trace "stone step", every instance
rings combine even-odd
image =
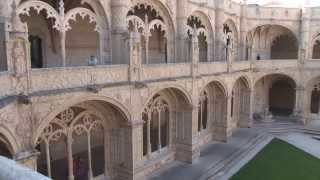
[[[241,144],[242,149],[235,152],[227,158],[216,164],[215,166],[208,169],[207,173],[206,173],[199,178],[199,180],[211,179],[215,179],[221,172],[223,172],[229,168],[227,167],[231,167],[240,160],[244,157],[260,143],[264,141],[264,140],[270,136],[266,135],[268,134],[262,133],[257,136],[251,139],[242,145]]]
[[[320,141],[320,136],[312,136],[313,139]]]

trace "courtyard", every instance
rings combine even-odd
[[[320,167],[320,159],[316,158],[313,156],[283,141],[278,139],[273,139],[262,151],[258,153],[256,157],[242,168],[238,173],[233,176],[230,180],[272,180],[284,180],[282,179],[299,180],[303,179],[310,180],[316,180],[320,179],[319,169]]]

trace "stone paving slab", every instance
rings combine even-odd
[[[211,168],[215,166],[225,159],[226,159],[234,153],[238,151],[242,148],[244,144],[248,143],[252,138],[256,137],[259,133],[251,129],[238,129],[234,134],[228,141],[228,143],[216,142],[209,145],[202,151],[198,161],[193,164],[189,164],[180,162],[175,162],[166,169],[156,173],[152,175],[147,179],[156,180],[195,180],[204,174],[208,172]]]
[[[308,135],[300,133],[288,133],[277,137],[283,140],[312,155],[320,159],[320,140],[315,140],[317,139],[312,138],[312,135]]]

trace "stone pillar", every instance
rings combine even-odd
[[[311,8],[303,8],[301,14],[302,12],[301,19],[301,27],[299,49],[299,60],[301,64],[304,64],[305,59],[312,56],[312,47],[309,47],[310,28],[311,12],[312,11]]]
[[[128,0],[112,0],[111,3],[111,7],[112,23],[111,27],[112,27],[111,37],[112,47],[112,64],[127,64],[128,62],[128,56],[126,52],[123,52],[123,48],[125,47],[126,40],[128,36],[128,31],[126,21],[126,17],[129,10],[130,1]]]
[[[177,14],[177,51],[176,62],[189,62],[190,60],[187,55],[188,55],[188,36],[186,31],[187,27],[188,11],[188,2],[184,0],[177,0],[177,5],[178,9]]]
[[[228,122],[228,98],[226,97],[222,98],[224,99],[218,100],[221,102],[215,104],[217,107],[214,108],[221,111],[216,111],[215,109],[215,113],[219,113],[219,119],[216,118],[217,116],[213,119],[216,123],[213,124],[214,138],[214,140],[222,141],[226,142],[227,140],[228,135],[227,130]],[[218,107],[219,106],[221,107]]]
[[[215,38],[216,43],[215,54],[215,61],[225,61],[225,56],[224,58],[225,52],[224,54],[225,48],[224,36],[223,32],[224,14],[224,0],[217,0],[216,3],[216,11],[215,26],[216,24],[215,31],[216,29]]]
[[[252,87],[249,93],[250,93],[250,97],[249,101],[250,101],[249,105],[250,103],[249,108],[249,122],[248,127],[252,127],[254,122],[253,113],[254,115],[254,105],[255,101],[254,96],[255,92],[254,91],[254,87]]]
[[[198,54],[199,50],[198,49],[197,36],[193,36],[192,41],[192,48],[193,53],[192,58],[192,97],[192,104],[190,109],[183,109],[182,112],[177,112],[177,137],[176,158],[181,161],[192,163],[196,162],[200,155],[199,143],[198,136],[199,136],[198,129],[198,121],[199,101],[198,82],[197,78]]]
[[[241,10],[240,27],[240,40],[239,44],[240,48],[240,60],[245,60],[246,58],[246,51],[247,43],[246,39],[248,31],[247,28],[247,18],[246,7],[248,7],[244,4],[241,4]],[[250,54],[249,55],[250,57]]]
[[[141,67],[142,61],[141,63],[142,57],[142,50],[140,33],[136,32],[132,32],[130,33],[129,44],[129,78],[130,82],[134,82],[142,80],[141,79],[140,72],[141,71]]]
[[[233,123],[231,123],[232,121],[231,110],[233,105],[232,104],[232,95],[229,95],[227,98],[227,118],[225,126],[226,126],[226,137],[225,141],[227,141],[228,137],[231,137],[232,136],[232,132],[233,130],[231,126],[229,126]],[[233,110],[234,111],[234,108],[233,106]],[[235,113],[233,112],[233,114]]]
[[[198,73],[199,56],[199,44],[198,39],[196,26],[195,28],[194,26],[191,45],[191,54],[192,60],[191,65],[192,65],[191,69],[192,77],[193,77],[193,81],[195,81],[196,76],[197,78],[199,71]]]
[[[295,97],[295,101],[294,114],[293,114],[297,119],[299,123],[306,124],[306,119],[304,117],[304,98],[305,88],[303,86],[299,86],[295,88],[295,92],[296,96]]]
[[[198,136],[198,103],[197,105],[193,105],[193,107],[188,110],[184,112],[178,112],[178,114],[182,115],[181,119],[178,121],[183,121],[183,127],[176,127],[182,129],[179,131],[178,140],[176,147],[176,159],[180,161],[191,163],[192,163],[196,162],[200,155],[200,150],[198,144],[199,143]]]
[[[119,172],[118,179],[123,180],[141,180],[145,179],[144,171],[143,150],[143,122],[141,121],[133,121],[135,122],[131,122],[124,127],[124,143],[125,157],[124,157],[126,160],[122,168],[119,168]]]

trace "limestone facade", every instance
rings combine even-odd
[[[0,6],[0,152],[48,176],[58,179],[76,180],[82,162],[87,166],[89,179],[144,179],[151,173],[176,160],[193,163],[199,157],[202,147],[212,140],[227,141],[236,128],[250,128],[255,120],[272,120],[274,116],[288,116],[299,123],[306,124],[320,119],[320,8],[315,7],[303,8],[280,8],[241,4],[227,0],[58,0],[1,0]]]

